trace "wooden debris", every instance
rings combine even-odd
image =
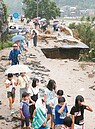
[[[45,40],[45,41],[48,45],[49,41],[46,39]]]
[[[46,38],[48,38],[57,39],[56,35],[46,34],[40,34],[39,36],[44,40]]]
[[[51,31],[50,30],[46,30],[45,33],[46,34],[51,34]]]
[[[60,26],[60,31],[65,33],[67,35],[71,35],[70,31],[65,28],[64,26]]]

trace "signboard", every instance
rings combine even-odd
[[[15,19],[18,19],[19,15],[18,13],[14,13],[13,16]]]

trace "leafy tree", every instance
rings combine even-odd
[[[1,29],[0,34],[0,42],[1,40],[0,44],[0,48],[3,48],[4,46],[4,42],[8,40],[8,23],[7,19],[8,17],[7,12],[7,8],[3,1],[1,1],[0,4],[0,6],[2,9],[0,20],[0,31]]]
[[[85,59],[88,59],[93,60],[93,59],[95,56],[95,28],[92,28],[94,27],[90,24],[92,23],[87,22],[85,23],[80,23],[76,25],[75,23],[70,24],[69,27],[70,28],[75,30],[76,31],[77,29],[78,33],[78,36],[81,40],[83,42],[89,46],[90,50],[88,54],[89,55],[86,55],[87,58]]]
[[[57,18],[55,17],[60,15],[60,9],[57,7],[55,2],[51,2],[50,0],[40,0],[38,4],[38,16],[44,18],[50,19],[52,17]],[[35,0],[25,0],[23,1],[26,6],[26,8],[24,8],[25,17],[29,18],[33,18],[37,16],[37,1]]]

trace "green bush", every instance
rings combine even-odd
[[[91,23],[87,22],[85,23],[81,23],[77,24],[73,23],[69,25],[69,28],[75,30],[77,30],[78,34],[78,38],[81,39],[82,42],[89,46],[90,50],[89,52],[82,56],[84,57],[81,59],[88,61],[88,60],[93,61],[95,61],[95,29],[92,25]],[[88,16],[88,20],[89,22],[89,18]]]
[[[13,43],[9,41],[2,43],[1,41],[0,44],[0,50],[4,49],[5,48],[12,47]]]

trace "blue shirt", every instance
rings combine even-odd
[[[30,117],[29,106],[29,102],[27,101],[23,101],[20,103],[20,107],[22,110],[24,117]]]
[[[66,105],[65,108],[64,107],[63,112],[59,113],[58,112],[61,107],[60,105],[56,105],[55,110],[55,125],[62,124],[63,124],[64,118],[65,118],[67,113],[68,113],[68,109]]]
[[[14,65],[19,64],[18,55],[21,54],[19,50],[17,49],[15,50],[14,48],[12,51],[11,49],[9,56],[9,60],[12,60],[12,64],[10,65]]]

